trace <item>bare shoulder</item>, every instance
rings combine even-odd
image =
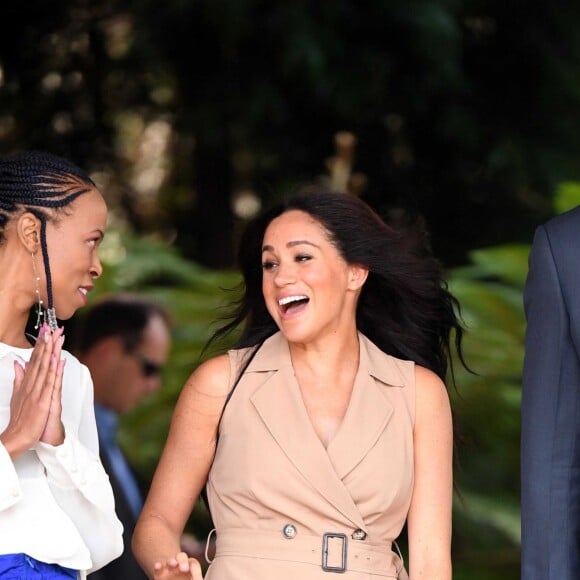
[[[224,354],[210,359],[200,364],[187,380],[181,392],[176,410],[176,414],[187,409],[194,408],[202,412],[214,414],[216,409],[222,406],[229,389],[230,365],[228,355]]]
[[[223,392],[227,394],[230,374],[230,366],[228,354],[224,354],[209,359],[198,366],[186,381],[185,388],[193,389],[202,392],[218,395]]]
[[[423,414],[439,413],[443,408],[449,408],[449,397],[446,386],[439,376],[432,371],[416,364],[415,368],[416,390],[416,406],[418,415]]]
[[[183,387],[173,413],[172,424],[172,430],[177,433],[187,433],[187,438],[192,439],[192,433],[206,431],[210,433],[214,432],[227,396],[229,385],[230,366],[227,355],[221,355],[210,359],[200,364],[190,376]]]

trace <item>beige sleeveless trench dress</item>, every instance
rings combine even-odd
[[[360,363],[348,408],[338,432],[326,449],[317,436],[308,415],[292,368],[288,344],[280,332],[264,342],[247,368],[226,408],[221,424],[218,448],[208,479],[208,498],[216,532],[216,555],[206,574],[206,580],[332,580],[338,572],[347,580],[408,577],[393,542],[402,530],[409,508],[413,486],[413,432],[415,401],[414,363],[387,356],[360,333]],[[248,353],[248,349],[229,352],[232,384]]]

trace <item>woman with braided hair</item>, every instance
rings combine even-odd
[[[0,578],[55,579],[84,577],[120,555],[122,548],[122,527],[115,514],[111,486],[100,462],[92,399],[92,383],[87,368],[62,348],[64,340],[63,328],[58,326],[57,319],[68,319],[87,302],[87,295],[102,270],[97,251],[106,227],[107,209],[105,202],[92,180],[76,166],[59,157],[39,152],[27,152],[0,159]],[[36,338],[25,333],[30,312],[36,306]]]

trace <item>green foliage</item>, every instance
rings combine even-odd
[[[98,280],[92,301],[110,292],[123,291],[137,292],[154,299],[164,306],[171,315],[173,323],[173,341],[169,359],[163,373],[162,389],[148,398],[131,413],[123,417],[119,436],[121,445],[139,474],[146,482],[151,479],[165,442],[172,413],[181,389],[188,377],[203,358],[227,348],[228,341],[216,341],[206,353],[204,348],[217,327],[216,321],[228,314],[228,306],[237,295],[236,290],[240,282],[239,273],[231,271],[216,271],[204,268],[181,257],[175,249],[152,239],[109,231],[105,239],[101,253],[104,269],[103,276]],[[204,507],[198,504],[192,515],[190,526],[201,538],[208,531],[209,521]],[[228,338],[231,344],[235,339],[234,335]]]
[[[519,450],[521,374],[525,327],[522,300],[522,291],[527,269],[529,246],[514,244],[478,250],[470,253],[470,266],[453,269],[449,275],[449,287],[459,301],[465,326],[464,354],[472,373],[455,363],[457,390],[451,392],[461,441],[457,446],[458,467],[456,476],[462,500],[456,501],[454,512],[454,563],[456,567],[455,578],[518,579],[520,531],[519,508]]]
[[[227,314],[227,307],[235,297],[240,278],[239,273],[227,271],[219,272],[204,268],[179,256],[175,249],[152,239],[135,237],[113,231],[107,234],[101,252],[104,265],[104,273],[97,286],[94,298],[114,291],[134,291],[153,298],[165,307],[171,315],[173,323],[173,342],[170,357],[163,377],[164,389],[152,396],[133,413],[125,418],[122,439],[127,452],[133,462],[144,476],[150,477],[156,464],[163,445],[173,407],[185,381],[202,359],[204,347],[217,327],[215,322]],[[223,341],[215,343],[213,352],[226,346]]]
[[[564,182],[559,184],[556,190],[556,194],[554,202],[556,213],[562,213],[580,205],[580,183],[576,182]]]

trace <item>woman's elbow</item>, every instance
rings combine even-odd
[[[143,522],[143,515],[138,520],[132,535],[131,542],[131,548],[133,553],[135,557],[139,560],[139,555],[142,550],[144,533],[143,530],[144,525]]]

